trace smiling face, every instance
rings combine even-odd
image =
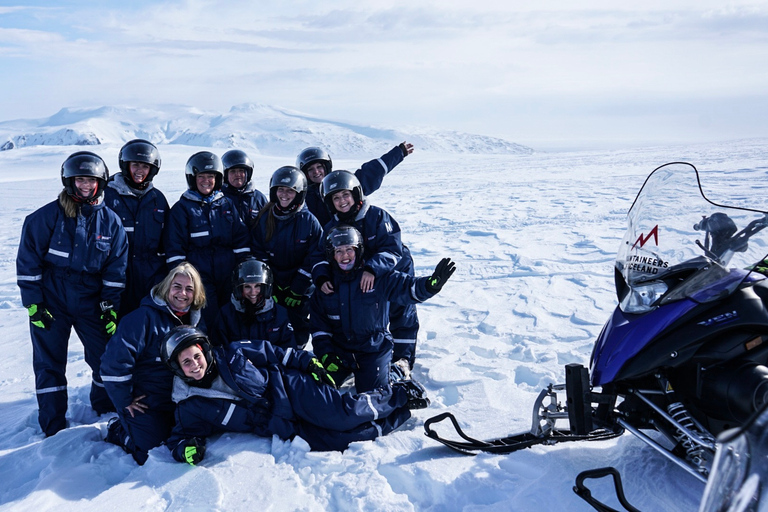
[[[337,192],[332,195],[332,201],[337,212],[342,213],[347,213],[353,207],[354,203],[354,199],[351,191],[347,190],[344,190]]]
[[[242,294],[244,298],[248,300],[252,304],[256,304],[259,299],[261,295],[261,284],[257,283],[245,283],[241,286],[243,287]]]
[[[305,167],[305,171],[307,176],[311,182],[316,183],[321,183],[326,174],[326,170],[324,165],[320,162],[315,162]]]
[[[182,312],[187,311],[193,303],[195,290],[191,279],[187,276],[183,274],[176,274],[172,280],[167,301],[168,305],[175,311]]]
[[[200,194],[204,196],[210,195],[213,191],[215,187],[216,178],[215,174],[211,173],[200,173],[195,176],[197,188]]]
[[[333,256],[340,269],[346,271],[352,269],[354,266],[356,258],[355,247],[352,245],[343,245],[335,248],[334,251]]]
[[[228,184],[234,188],[239,189],[243,187],[246,183],[246,175],[247,177],[246,169],[241,167],[232,167],[227,172],[227,178]]]
[[[281,208],[287,208],[295,198],[297,193],[292,188],[279,186],[281,187],[277,187],[276,194]]]
[[[132,180],[137,184],[140,184],[144,182],[148,176],[150,172],[150,165],[146,163],[142,162],[129,162],[129,169]]]
[[[208,365],[205,357],[199,345],[193,345],[181,351],[178,356],[178,361],[179,365],[186,377],[193,379],[197,381],[202,379],[205,375]]]
[[[98,187],[98,182],[97,178],[84,176],[78,176],[74,178],[74,183],[78,196],[84,199],[91,199],[95,194]]]

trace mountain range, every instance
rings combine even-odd
[[[193,146],[243,149],[253,154],[274,155],[296,154],[299,149],[310,146],[319,146],[338,156],[370,155],[405,140],[411,142],[421,151],[440,153],[475,154],[531,154],[533,149],[503,139],[454,131],[441,131],[427,128],[400,130],[361,125],[315,117],[310,115],[273,106],[258,104],[241,104],[233,107],[224,114],[207,111],[188,106],[166,105],[150,108],[107,106],[92,108],[64,108],[48,118],[11,120],[0,122],[0,152],[26,146],[51,145],[90,145],[111,144],[118,145],[135,138],[147,139],[156,144],[176,144]]]

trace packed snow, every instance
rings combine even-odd
[[[624,231],[626,213],[646,176],[657,166],[670,161],[689,161],[700,169],[706,192],[714,198],[748,197],[755,187],[764,197],[768,159],[768,139],[693,146],[659,147],[621,151],[487,155],[444,155],[419,148],[387,177],[370,201],[388,210],[400,223],[419,275],[427,275],[442,256],[454,258],[458,270],[439,296],[418,307],[421,323],[415,377],[426,386],[433,405],[417,412],[402,429],[375,441],[356,443],[344,452],[315,453],[300,438],[289,442],[235,433],[212,438],[204,462],[195,467],[174,461],[165,447],[155,448],[142,468],[119,448],[102,441],[110,415],[99,417],[88,406],[90,372],[75,334],[71,337],[67,373],[69,381],[69,428],[45,440],[38,426],[27,316],[16,286],[15,259],[23,217],[55,198],[61,188],[58,169],[67,155],[83,146],[36,146],[0,152],[0,178],[4,191],[0,207],[0,346],[5,361],[0,381],[0,510],[279,510],[498,511],[592,510],[571,491],[578,472],[611,465],[622,471],[627,498],[641,510],[687,511],[697,508],[704,485],[628,434],[609,441],[540,446],[508,455],[461,456],[424,436],[423,420],[447,410],[454,413],[467,433],[483,440],[529,429],[531,408],[540,387],[563,380],[565,363],[588,363],[592,345],[616,303],[613,287],[613,259]],[[183,169],[187,157],[202,148],[176,144],[159,146],[164,162],[155,182],[173,204],[185,188]],[[284,156],[256,156],[255,185],[265,191],[272,170],[292,162],[300,146]],[[92,146],[116,172],[119,143]],[[594,494],[618,509],[609,481],[591,484]],[[364,159],[334,159],[335,168],[355,169]]]

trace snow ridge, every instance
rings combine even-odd
[[[413,128],[406,131],[362,125],[318,118],[307,114],[267,105],[250,103],[234,106],[225,114],[210,112],[187,106],[167,105],[151,108],[103,106],[96,108],[64,108],[49,118],[4,121],[0,123],[0,152],[27,146],[121,144],[135,138],[147,139],[157,144],[176,144],[193,146],[244,149],[255,155],[276,155],[295,154],[299,147],[322,146],[331,153],[342,157],[374,154],[405,140],[412,142],[422,151],[447,154],[532,154],[533,149],[498,138],[453,131],[440,131],[428,128]]]

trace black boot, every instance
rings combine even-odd
[[[393,389],[398,387],[404,389],[408,397],[406,407],[410,410],[427,408],[430,404],[430,400],[426,395],[426,391],[424,387],[416,381],[410,380],[396,382],[392,385]]]

